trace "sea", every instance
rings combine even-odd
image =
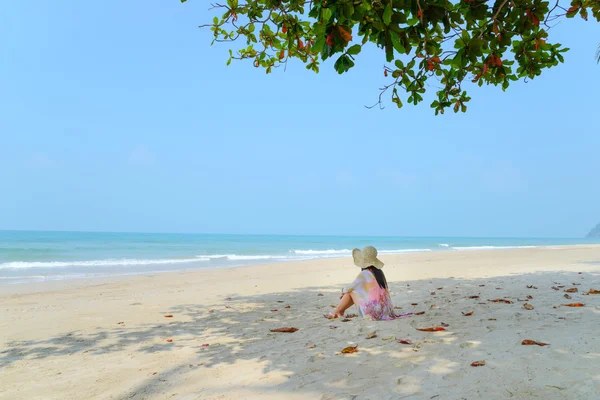
[[[0,231],[0,284],[12,284],[164,272],[241,266],[253,264],[307,260],[350,256],[352,249],[372,245],[377,247],[380,254],[394,254],[424,252],[447,252],[587,244],[600,244],[600,239],[564,238],[481,238],[441,237],[397,237],[259,235],[140,233],[17,231]]]

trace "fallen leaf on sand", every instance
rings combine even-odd
[[[345,318],[340,321],[342,322],[348,322],[352,320],[348,318],[347,318]]]
[[[443,290],[443,287],[440,287],[435,290]]]
[[[494,299],[492,300],[488,300],[488,301],[496,303],[500,303],[511,304],[513,303],[509,300],[503,299]]]
[[[600,291],[599,290],[591,289],[590,289],[588,293],[589,294],[600,294]]]
[[[426,313],[423,311],[419,312],[417,312],[413,315],[422,315]]]
[[[299,328],[287,327],[282,327],[284,328],[271,329],[270,332],[274,332],[289,333],[293,333],[299,330],[297,329]]]
[[[288,305],[283,308],[289,309],[292,307]]]
[[[174,340],[170,339],[165,340],[170,343],[173,342],[173,341]]]
[[[530,289],[537,289],[537,287],[532,285],[527,285],[526,287]]]
[[[578,292],[578,288],[571,288],[563,290],[568,293],[576,293]]]
[[[311,348],[315,348],[316,346],[316,344],[312,343],[310,343],[305,346],[310,349]]]
[[[370,339],[378,337],[377,336],[376,331],[369,333],[366,337],[366,339]]]
[[[570,307],[582,307],[585,305],[582,303],[569,303],[567,304],[563,304],[563,306]]]
[[[228,297],[223,300],[230,301],[233,299],[229,297]]]
[[[318,296],[325,296],[321,293],[320,293],[318,294],[316,295]]]
[[[437,309],[438,308],[437,305],[433,304],[430,306],[430,309]]]
[[[334,305],[330,305],[331,308],[335,308],[338,306]]]
[[[121,325],[125,323],[123,322],[118,322],[117,324]]]
[[[209,313],[213,313],[215,311],[211,309],[212,310],[208,310]]]
[[[208,347],[210,345],[208,344],[203,344],[200,346],[204,347]]]
[[[410,339],[396,339],[397,342],[403,344],[409,345],[413,343],[412,342]]]
[[[572,284],[573,286],[577,286],[581,285],[581,283],[577,283],[573,282]]]
[[[230,306],[225,306],[225,308],[229,309],[233,308]]]
[[[474,312],[475,311],[470,311],[472,312],[466,312],[468,313],[462,312],[463,316],[472,316]]]
[[[434,326],[436,327],[422,328],[416,328],[417,330],[427,332],[443,331],[447,330],[443,327],[439,326]]]
[[[436,292],[431,292],[430,295],[436,295]]]
[[[485,366],[486,364],[486,362],[482,360],[483,361],[476,361],[471,363],[470,365],[473,367]]]
[[[403,308],[399,306],[395,306],[394,309],[401,309]]]
[[[354,346],[350,346],[345,348],[340,352],[343,354],[347,354],[356,353],[357,351],[358,345]]]
[[[414,306],[418,305],[418,303],[411,303],[412,306]]]
[[[381,339],[385,341],[389,340],[393,340],[395,338],[392,336],[388,336],[390,337],[383,338]]]
[[[330,325],[329,328],[332,329],[336,329],[339,327],[337,326]]]
[[[489,321],[495,321],[498,319],[494,318],[488,318]]]
[[[582,274],[582,272],[578,272],[578,274]]]
[[[551,289],[558,291],[560,289],[558,287],[554,286],[552,286]]]
[[[284,303],[284,301],[280,300],[276,301],[279,303]]]
[[[528,296],[525,297],[530,300],[533,299],[533,296],[528,295]]]
[[[526,309],[529,310],[533,310],[534,308],[534,306],[530,305],[532,304],[526,303],[522,306]]]
[[[566,294],[564,294],[564,298],[568,299],[572,299],[572,297],[570,295]]]
[[[167,318],[173,318],[173,315],[172,314],[168,314],[163,317]]]
[[[469,299],[479,299],[480,296],[476,295],[472,295],[474,296],[469,296]]]
[[[485,285],[484,284],[480,284],[479,287],[484,287]]]
[[[546,343],[540,342],[532,340],[523,340],[521,344],[524,345],[534,345],[542,346],[547,346],[550,344]]]
[[[356,318],[357,316],[357,314],[348,314],[347,313],[346,318]]]
[[[442,321],[440,325],[444,327],[449,327],[449,324],[443,322]]]
[[[278,312],[278,309],[272,309],[271,312]]]

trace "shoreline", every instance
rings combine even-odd
[[[109,274],[104,275],[100,272],[96,273],[102,276],[86,276],[49,279],[40,281],[18,282],[0,282],[0,297],[5,292],[14,292],[27,293],[27,290],[2,290],[7,287],[20,286],[26,285],[31,286],[55,285],[64,288],[63,282],[79,282],[84,285],[94,285],[94,282],[114,282],[122,279],[156,275],[173,274],[182,274],[213,271],[227,269],[249,268],[277,264],[287,265],[291,264],[307,262],[316,262],[326,260],[333,260],[337,261],[341,260],[350,259],[350,256],[318,257],[301,260],[280,260],[268,261],[260,260],[260,262],[235,265],[219,266],[211,266],[195,268],[167,270],[161,271],[145,271],[128,273],[128,272]],[[400,257],[407,255],[468,253],[479,252],[510,251],[515,251],[529,249],[538,249],[557,250],[573,248],[596,248],[600,249],[600,244],[572,244],[568,245],[551,245],[529,246],[477,246],[448,250],[429,250],[415,251],[411,249],[401,252],[380,254],[381,257]]]
[[[342,285],[351,282],[359,271],[349,258],[329,259],[83,281],[69,281],[0,286],[0,399],[196,399],[221,400],[238,399],[347,400],[351,399],[446,398],[525,398],[570,399],[593,398],[600,392],[600,338],[596,334],[600,295],[583,295],[592,288],[600,291],[600,246],[568,246],[555,249],[537,248],[492,251],[436,252],[381,256],[394,305],[406,312],[420,312],[410,317],[392,321],[372,321],[354,318],[346,322],[321,317],[337,302]],[[270,333],[270,329],[293,326],[300,330],[291,334]],[[419,332],[417,328],[436,326],[447,324],[445,332]],[[523,340],[537,340],[551,344],[545,347],[520,345]],[[358,345],[358,354],[340,355],[342,347]],[[582,302],[585,307],[564,307],[565,302]],[[473,368],[471,362],[485,360],[485,367]],[[488,302],[496,298],[510,300],[510,304]],[[398,343],[395,338],[412,340],[411,346]],[[525,300],[534,306],[533,311],[523,308]],[[570,287],[579,289],[574,293],[564,291]],[[375,330],[377,338],[365,339]]]

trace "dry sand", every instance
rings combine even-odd
[[[425,313],[396,321],[378,322],[353,318],[347,322],[322,318],[338,300],[342,284],[351,282],[359,271],[348,258],[97,280],[0,286],[0,399],[456,399],[600,399],[600,295],[583,295],[592,288],[600,290],[600,247],[580,246],[576,247],[408,254],[382,257],[394,304],[403,311]],[[447,331],[428,333],[415,328],[438,326],[448,323]],[[520,345],[525,338],[550,343],[545,347]],[[270,333],[270,328],[299,327],[296,333]],[[358,344],[358,353],[340,355],[340,349]],[[582,302],[586,306],[573,309],[560,304]],[[573,287],[578,289],[567,301],[564,290]],[[509,299],[513,304],[493,303],[489,299]],[[485,360],[483,367],[470,367],[471,362]],[[393,339],[411,339],[412,345],[401,344]],[[528,295],[533,311],[523,307]],[[365,338],[375,330],[377,338]]]

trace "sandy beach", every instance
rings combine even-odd
[[[420,313],[400,320],[375,322],[358,318],[328,320],[322,317],[337,302],[342,285],[351,282],[359,271],[350,258],[319,260],[199,271],[100,279],[0,286],[0,399],[428,399],[600,399],[600,337],[598,330],[600,295],[586,294],[591,289],[600,290],[600,246],[574,246],[504,250],[424,253],[382,256],[393,302],[400,312]],[[270,333],[271,328],[298,327],[295,333]],[[445,331],[423,333],[416,328],[443,326]],[[523,340],[536,340],[550,346],[522,345]],[[341,354],[342,348],[359,345],[354,354]],[[471,367],[474,361],[485,361],[485,366]],[[583,307],[563,306],[569,303],[583,303]],[[406,345],[395,339],[411,341]]]

